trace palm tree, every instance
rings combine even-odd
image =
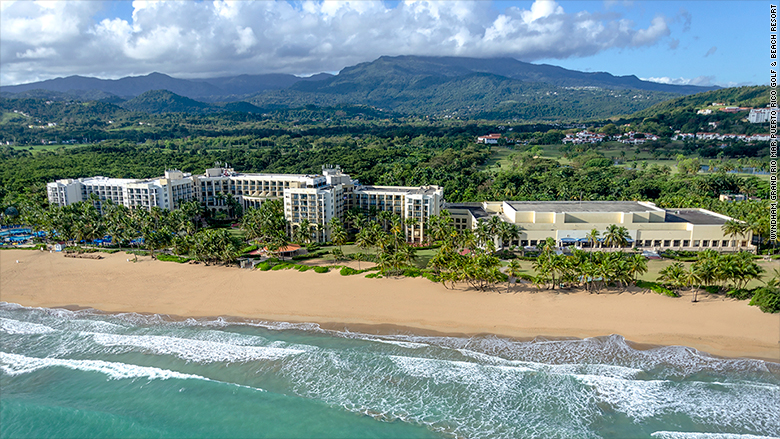
[[[659,271],[659,275],[658,280],[659,280],[670,286],[674,289],[678,289],[685,285],[685,281],[686,271],[682,262],[676,262]]]
[[[594,227],[586,236],[590,245],[592,249],[595,249],[600,234],[598,230]]]
[[[510,284],[512,277],[517,278],[521,273],[521,267],[520,262],[516,259],[512,259],[507,266],[507,268],[505,273],[508,277],[507,282],[507,293],[509,292]]]
[[[646,273],[648,271],[647,260],[643,255],[639,254],[633,254],[628,258],[627,263],[627,271],[629,275],[633,280],[634,284],[636,284],[639,275]]]
[[[520,235],[520,231],[518,227],[514,224],[505,222],[502,221],[499,226],[497,235],[503,249],[505,242],[510,244],[514,240],[518,240]]]
[[[298,225],[293,234],[293,240],[300,244],[304,244],[311,239],[311,222],[307,219],[303,219]]]
[[[612,247],[625,247],[628,243],[629,235],[627,229],[624,227],[613,224],[608,226],[605,232],[603,241],[605,245]]]
[[[698,302],[697,298],[698,288],[694,288],[694,286],[698,286],[701,282],[701,278],[698,271],[692,266],[688,270],[683,273],[682,280],[684,283],[693,293],[692,302]]]
[[[743,222],[736,220],[728,220],[723,224],[722,229],[724,235],[730,236],[734,241],[736,236],[740,236],[744,237],[747,230],[747,224]],[[738,240],[738,244],[737,247],[740,247]]]

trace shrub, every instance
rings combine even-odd
[[[761,287],[754,290],[754,294],[749,304],[752,306],[758,306],[762,312],[769,313],[776,313],[780,312],[780,292],[779,290],[766,287]]]
[[[258,249],[258,246],[256,245],[249,245],[251,246],[247,246],[241,249],[240,254],[244,254],[249,253]]]
[[[260,269],[262,271],[267,271],[271,269],[271,265],[266,261],[256,265],[256,268]]]
[[[402,272],[402,275],[406,277],[418,277],[422,275],[422,271],[418,268],[408,267],[409,268],[404,268]]]
[[[350,267],[345,266],[341,268],[340,273],[342,276],[346,276],[365,273],[366,272],[373,271],[378,269],[378,267],[373,267],[365,269],[359,270],[354,269]]]
[[[319,266],[315,266],[314,269],[315,272],[320,274],[329,272],[329,268],[327,267]]]
[[[295,265],[294,268],[301,272],[304,272],[313,268],[313,267],[305,265],[299,264],[297,265]]]
[[[159,254],[158,256],[157,254],[157,259],[161,261],[167,261],[181,263],[185,263],[190,261],[191,259],[190,258],[172,255],[166,254]]]
[[[645,288],[650,290],[656,293],[664,295],[671,297],[679,297],[679,294],[655,282],[639,280],[637,280],[636,285],[641,288]]]
[[[347,276],[357,274],[361,273],[359,272],[361,271],[352,268],[350,267],[345,266],[341,268],[340,273],[343,276]]]
[[[294,264],[288,263],[282,263],[275,265],[270,269],[275,271],[278,270],[282,270],[289,269],[294,267]]]
[[[738,300],[746,300],[752,298],[754,295],[754,290],[740,289],[734,289],[727,292],[726,295],[730,297],[734,298]]]
[[[719,292],[720,288],[721,287],[714,285],[710,285],[712,286],[707,286],[703,288],[707,293],[712,294],[716,294]]]
[[[437,283],[441,281],[440,277],[434,273],[429,271],[423,271],[422,274],[423,277],[433,282]]]
[[[381,274],[379,273],[370,273],[365,276],[367,278],[382,278]]]

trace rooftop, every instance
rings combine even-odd
[[[83,178],[78,180],[83,184],[88,185],[123,185],[123,184],[139,182],[144,181],[141,179],[130,179],[112,178],[100,176],[94,176],[96,177]]]
[[[518,211],[552,212],[559,213],[590,212],[597,213],[604,212],[602,213],[620,212],[627,213],[634,212],[661,211],[663,210],[651,204],[632,201],[506,201],[512,208]]]
[[[446,209],[461,209],[468,210],[475,219],[479,219],[486,218],[490,216],[482,207],[482,203],[476,202],[464,202],[462,203],[446,203],[444,207]]]
[[[375,186],[365,185],[358,188],[359,191],[370,191],[387,192],[411,194],[431,195],[441,188],[437,186],[404,187],[402,186]]]
[[[668,209],[666,212],[665,222],[669,222],[673,223],[682,222],[690,223],[696,225],[724,225],[728,220],[724,217],[707,211],[696,209]]]

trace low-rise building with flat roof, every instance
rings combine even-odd
[[[652,250],[697,250],[712,249],[719,251],[755,250],[749,232],[744,236],[725,236],[722,229],[723,225],[733,218],[703,209],[663,209],[650,202],[616,201],[506,201],[500,202],[466,203],[453,203],[445,206],[453,218],[455,227],[461,230],[476,228],[479,221],[486,221],[492,216],[498,216],[504,221],[517,225],[521,236],[510,244],[520,246],[534,246],[548,238],[553,238],[560,247],[569,246],[589,248],[588,234],[595,228],[602,236],[610,224],[625,227],[629,236],[629,247]]]

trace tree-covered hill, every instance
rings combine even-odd
[[[353,82],[340,76],[330,80],[308,83],[299,83],[289,89],[260,94],[251,99],[252,103],[259,106],[298,106],[313,105],[324,106],[340,104],[363,104],[405,114],[472,118],[544,121],[566,121],[608,117],[629,114],[648,106],[673,98],[674,94],[654,91],[616,90],[599,88],[559,87],[539,82],[526,82],[488,73],[470,73],[464,76],[430,76],[404,73],[397,67],[393,70],[377,69],[373,77],[366,74],[356,75]]]
[[[167,90],[153,90],[144,93],[134,98],[123,103],[122,107],[130,111],[149,113],[173,113],[177,112],[194,113],[206,113],[219,111],[218,107],[175,94]]]
[[[710,105],[715,102],[723,103],[729,106],[758,107],[765,107],[769,102],[769,86],[744,86],[740,87],[725,88],[672,99],[659,103],[635,113],[632,117],[642,118],[653,117],[663,113],[668,113],[681,112],[699,109]]]

